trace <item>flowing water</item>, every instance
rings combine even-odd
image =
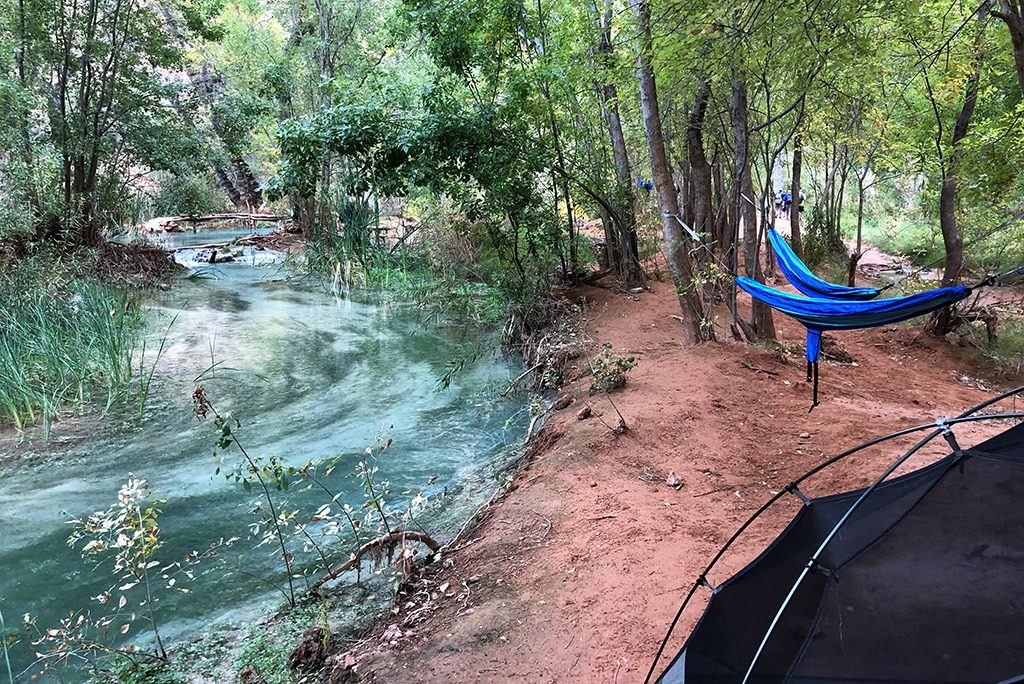
[[[270,547],[254,548],[249,528],[258,521],[251,504],[258,494],[223,476],[242,459],[235,447],[220,452],[221,463],[214,463],[215,429],[211,419],[201,422],[193,415],[189,396],[200,383],[218,412],[239,419],[238,439],[254,457],[279,457],[287,464],[324,463],[340,457],[338,468],[324,484],[358,509],[364,501],[362,486],[349,475],[382,430],[395,443],[379,457],[377,480],[390,480],[393,503],[401,510],[404,491],[421,490],[432,477],[438,478],[426,491],[439,496],[448,512],[448,525],[494,488],[491,464],[521,437],[528,417],[521,403],[496,400],[487,387],[517,374],[510,362],[494,355],[467,368],[447,391],[435,391],[436,380],[472,333],[454,327],[426,328],[412,305],[331,296],[322,285],[271,265],[274,255],[249,253],[237,262],[210,267],[179,284],[153,304],[143,377],[151,371],[161,340],[166,342],[139,422],[137,400],[75,451],[79,457],[6,475],[0,488],[0,607],[9,633],[19,629],[25,613],[35,617],[40,628],[52,626],[69,611],[99,607],[91,598],[119,584],[106,565],[95,569],[67,544],[69,519],[109,507],[129,473],[145,479],[167,499],[159,520],[164,545],[157,557],[171,562],[229,537],[241,537],[215,559],[200,562],[189,593],[162,594],[157,616],[169,633],[180,633],[279,599],[284,581],[280,558]],[[30,681],[33,657],[24,638],[9,649],[16,681]],[[330,497],[310,494],[290,506],[311,511]],[[192,245],[223,239],[223,234],[187,235]],[[192,252],[178,252],[180,261],[196,260]],[[0,653],[0,683],[8,680]]]

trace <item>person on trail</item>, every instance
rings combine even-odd
[[[792,193],[786,193],[783,195],[784,213],[785,218],[789,219],[791,210],[792,202]]]
[[[783,209],[783,194],[781,190],[775,191],[774,200],[774,212],[776,217],[781,217]]]

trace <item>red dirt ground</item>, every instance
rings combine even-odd
[[[789,355],[732,341],[720,330],[720,341],[684,350],[677,301],[668,282],[654,282],[650,292],[628,297],[593,287],[571,293],[588,301],[587,332],[595,354],[604,341],[638,361],[624,390],[588,397],[589,377],[579,379],[565,390],[575,398],[570,408],[555,413],[537,437],[527,464],[515,478],[509,493],[490,510],[462,548],[448,557],[445,568],[427,576],[395,617],[349,654],[336,658],[335,682],[348,677],[366,682],[642,682],[682,598],[719,548],[747,517],[785,484],[830,456],[882,434],[957,414],[993,395],[978,388],[976,352],[926,335],[919,324],[836,334],[857,365],[821,364],[821,405],[809,414],[811,394],[801,353]],[[815,495],[867,485],[911,440],[905,439],[838,463],[802,488]],[[757,554],[783,527],[799,503],[790,498],[745,535],[708,579],[719,584]],[[667,665],[698,618],[709,592],[701,588],[659,662],[658,673]],[[803,343],[804,328],[779,314],[775,321],[782,342]],[[971,445],[1007,426],[957,428],[961,445]],[[913,468],[944,454],[933,448],[911,462]],[[618,419],[611,400],[623,416],[629,431],[613,434]],[[683,482],[678,490],[665,484],[671,471]],[[578,421],[577,410],[591,405],[594,416]]]

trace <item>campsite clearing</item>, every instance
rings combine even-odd
[[[625,388],[610,395],[629,429],[621,435],[610,430],[619,421],[608,395],[587,396],[590,379],[583,371],[567,390],[576,400],[568,409],[557,412],[538,436],[527,464],[444,569],[427,575],[394,616],[348,654],[336,659],[336,682],[353,663],[361,681],[570,682],[642,682],[663,636],[686,591],[724,541],[770,495],[829,456],[886,433],[952,415],[987,398],[992,379],[978,378],[975,351],[926,335],[918,324],[834,333],[855,364],[822,363],[821,405],[809,414],[811,386],[804,382],[803,326],[779,314],[776,319],[779,337],[792,355],[725,340],[684,351],[671,283],[654,281],[650,292],[628,297],[593,287],[569,293],[588,302],[587,333],[595,354],[603,342],[638,361]],[[867,485],[910,441],[898,439],[834,466],[803,488],[812,496]],[[796,508],[796,499],[754,527],[722,562],[711,582],[721,583],[776,536]],[[672,655],[679,649],[707,600],[694,603],[665,651]],[[963,444],[973,444],[1007,427],[988,423],[957,430]],[[943,455],[941,443],[907,463],[910,470]],[[577,411],[589,405],[594,416],[580,421]],[[671,472],[683,486],[666,484]]]

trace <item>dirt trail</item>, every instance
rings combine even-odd
[[[356,680],[377,682],[577,682],[642,683],[667,628],[685,593],[723,542],[769,495],[825,458],[873,437],[956,413],[991,396],[973,381],[972,352],[905,326],[840,333],[836,337],[855,359],[856,365],[821,364],[821,405],[809,414],[811,399],[803,358],[726,340],[684,350],[676,300],[670,284],[662,282],[635,298],[592,287],[572,294],[588,301],[588,333],[595,354],[603,341],[638,360],[625,388],[611,395],[629,430],[619,436],[608,429],[619,420],[607,396],[588,397],[589,376],[566,388],[576,402],[554,415],[541,433],[528,466],[516,477],[511,490],[444,569],[427,576],[424,591],[403,605],[391,624],[381,625],[357,653]],[[897,447],[891,444],[831,469],[804,489],[814,495],[864,485],[885,467]],[[743,565],[780,531],[797,504],[795,500],[751,530],[710,579],[718,584]],[[658,668],[663,670],[700,614],[703,599],[685,615]],[[804,328],[779,314],[776,321],[781,342],[803,343]],[[957,430],[962,444],[970,445],[1004,426]],[[595,416],[578,421],[576,411],[589,404]],[[678,490],[665,484],[670,471],[684,483]],[[937,456],[934,451],[920,455],[913,467]]]

